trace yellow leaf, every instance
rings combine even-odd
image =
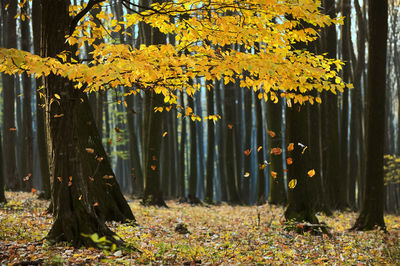
[[[59,95],[55,93],[54,96],[55,98],[60,99],[61,99],[60,95]]]
[[[288,183],[288,187],[291,189],[293,189],[297,184],[297,179],[293,179]]]
[[[277,172],[273,171],[271,171],[271,175],[275,180],[277,177]]]
[[[94,149],[92,148],[86,148],[86,152],[92,154],[94,153]]]
[[[309,170],[307,174],[308,174],[309,177],[313,177],[315,174],[315,170],[313,169],[311,170]]]
[[[163,137],[165,137],[168,133],[169,132],[165,131],[162,136]]]
[[[244,175],[245,178],[249,177],[250,175],[249,171],[248,173],[247,171]]]
[[[257,152],[259,152],[262,148],[262,146],[260,146],[257,148]]]
[[[287,148],[288,151],[293,151],[294,149],[294,143],[289,143],[289,144]]]

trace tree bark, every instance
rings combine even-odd
[[[18,178],[16,164],[16,135],[17,129],[15,123],[15,109],[14,105],[15,101],[15,97],[14,76],[7,75],[3,74],[3,132],[4,154],[5,154],[4,163],[6,182],[7,188],[13,190],[20,190],[22,183],[20,178]],[[16,23],[15,17],[17,14],[17,1],[5,1],[3,5],[9,4],[6,14],[3,18],[3,22],[5,26],[6,38],[6,48],[17,48]]]
[[[86,95],[82,91],[75,89],[70,81],[58,76],[51,75],[44,79],[44,87],[46,115],[47,142],[48,146],[54,220],[54,224],[46,237],[52,242],[65,241],[70,242],[75,246],[96,246],[95,242],[82,234],[91,235],[96,233],[100,236],[104,236],[111,242],[120,244],[121,242],[105,224],[105,220],[114,220],[123,222],[135,219],[117,184],[108,159],[103,148]],[[62,0],[42,0],[41,57],[54,57],[63,50],[70,50],[65,41],[65,37],[68,33],[71,20],[68,9],[70,1]],[[61,99],[56,101],[55,94],[59,95]],[[61,113],[63,117],[58,117]]]
[[[29,192],[30,192],[33,186],[33,140],[32,117],[31,98],[32,84],[31,79],[26,73],[22,74],[23,96],[23,108],[22,115],[23,113],[22,126],[21,168],[23,179],[23,190]],[[21,30],[21,49],[25,51],[30,51],[31,45],[30,30],[30,26],[28,18],[20,20]],[[28,15],[28,2],[21,11],[24,15]]]
[[[270,164],[269,169],[276,173],[276,177],[270,174],[269,177],[269,197],[268,202],[271,204],[283,205],[286,204],[286,195],[284,179],[283,170],[283,166],[282,155],[275,155],[271,154],[270,160]],[[275,136],[268,135],[268,152],[272,149],[277,147],[282,148],[282,141],[283,135],[281,131],[282,123],[282,101],[275,103],[268,101],[267,104],[267,122],[268,130],[276,134]]]
[[[43,192],[41,195],[42,198],[47,199],[51,199],[50,181],[50,177],[48,159],[48,155],[46,143],[45,121],[44,108],[44,101],[41,88],[42,83],[42,79],[36,79],[36,121],[37,143],[39,157],[40,169],[42,185]],[[40,46],[41,24],[41,13],[40,0],[32,0],[32,24],[33,34],[34,52],[36,55],[40,55]]]
[[[372,230],[377,226],[385,230],[385,225],[383,217],[384,201],[384,184],[383,161],[384,133],[385,129],[384,125],[385,115],[386,66],[388,23],[388,2],[384,1],[368,0],[369,7],[368,12],[369,17],[368,24],[369,28],[368,57],[367,103],[367,162],[365,192],[360,213],[352,229],[359,230]]]
[[[207,163],[206,170],[206,189],[205,202],[209,203],[213,203],[214,187],[214,171],[215,139],[215,134],[214,123],[212,119],[207,120],[207,160],[206,165]],[[215,115],[214,110],[214,93],[213,88],[210,89],[206,88],[207,111],[208,115]],[[209,81],[205,84],[211,85]]]

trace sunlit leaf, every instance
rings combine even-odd
[[[316,170],[312,169],[307,172],[307,173],[309,177],[313,177],[315,175],[315,171]]]
[[[293,179],[289,181],[291,182],[288,183],[288,187],[291,189],[293,189],[297,184],[297,179]]]

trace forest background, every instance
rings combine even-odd
[[[45,61],[14,50],[2,50],[1,71],[16,76],[2,75],[2,92],[3,164],[6,189],[17,191],[43,191],[42,197],[53,200],[51,209],[62,225],[53,227],[50,238],[65,229],[64,221],[67,214],[79,208],[75,200],[85,198],[84,211],[75,215],[95,215],[98,221],[134,219],[120,191],[141,199],[145,205],[166,206],[165,199],[176,199],[193,204],[224,202],[249,205],[269,203],[288,207],[285,213],[286,219],[320,225],[314,214],[319,211],[329,214],[337,210],[362,210],[354,228],[370,229],[377,225],[384,228],[383,211],[397,214],[399,210],[399,103],[398,2],[389,0],[385,10],[370,8],[367,2],[324,0],[320,15],[317,1],[298,1],[292,6],[286,0],[273,9],[269,27],[281,27],[292,49],[297,51],[290,60],[282,61],[270,56],[285,46],[277,40],[259,39],[251,27],[266,20],[250,20],[247,26],[240,19],[276,1],[263,5],[255,1],[247,1],[250,13],[225,1],[211,1],[209,5],[200,3],[169,4],[161,1],[151,7],[148,1],[131,2],[123,0],[110,2],[96,1],[77,3],[70,7],[66,1],[55,1],[53,5],[45,1],[1,1],[1,47],[18,49],[59,59]],[[275,78],[286,71],[294,76],[294,85],[310,85],[307,90],[290,93],[289,82],[263,79],[262,68],[276,72],[263,74]],[[118,62],[132,59],[145,70],[128,80]],[[58,158],[54,153],[60,149],[67,154],[77,153],[82,162],[93,160],[76,168],[76,158]],[[93,243],[75,232],[65,238],[88,246]],[[203,25],[206,12],[220,28],[208,29]],[[105,226],[100,232],[88,228],[86,234],[97,233],[109,237],[113,235]],[[76,81],[65,89],[65,81],[50,74],[58,74]],[[209,14],[217,10],[229,19],[225,21]],[[64,201],[73,202],[73,210],[66,210],[60,205]],[[292,60],[292,68],[280,69],[275,66]],[[52,8],[65,11],[58,14],[64,21],[50,15]],[[76,178],[81,175],[85,178],[77,189],[73,191]],[[362,222],[365,212],[373,213],[375,218]],[[61,25],[65,34],[57,34],[55,25]],[[246,29],[232,33],[228,26]],[[254,57],[269,49],[268,57]],[[379,16],[378,26],[368,18]],[[69,104],[75,100],[83,103],[78,107]],[[310,56],[310,53],[324,54],[325,58]],[[301,66],[310,71],[311,77],[305,75]],[[59,143],[74,143],[72,149]],[[91,186],[92,179],[99,180],[99,185]],[[23,73],[36,74],[36,80]],[[378,183],[369,183],[372,175]],[[118,212],[109,211],[118,205]],[[267,64],[270,59],[277,65]],[[195,14],[204,18],[196,20]],[[81,67],[94,65],[92,69]],[[177,74],[178,68],[185,69]]]

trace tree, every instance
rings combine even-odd
[[[213,203],[214,191],[214,174],[215,164],[214,160],[215,156],[215,131],[213,119],[209,119],[207,123],[207,151],[206,174],[206,189],[205,202],[209,203]],[[214,115],[214,94],[212,88],[207,88],[206,94],[207,104],[207,111],[208,115]],[[208,84],[207,83],[206,88]]]
[[[385,225],[383,217],[384,199],[383,153],[385,126],[384,128],[385,114],[386,67],[388,22],[388,2],[370,0],[368,10],[369,19],[368,22],[369,29],[368,40],[368,69],[367,92],[367,136],[366,140],[367,144],[367,162],[365,190],[360,213],[352,229],[357,230],[371,230],[378,226],[385,230]]]
[[[74,246],[86,245],[84,246],[97,245],[89,238],[82,234],[90,235],[96,233],[107,238],[111,242],[120,242],[105,224],[105,220],[115,220],[119,221],[134,220],[132,213],[121,193],[102,145],[86,95],[80,90],[76,90],[71,82],[62,77],[50,75],[43,82],[45,90],[46,123],[49,154],[50,173],[52,185],[52,199],[54,211],[54,223],[47,237],[50,241],[65,241],[72,242]],[[68,33],[71,22],[68,9],[70,1],[60,0],[44,0],[42,4],[41,16],[42,20],[42,57],[53,57],[64,51],[71,51],[69,46],[65,42],[65,37]]]
[[[21,162],[22,174],[24,177],[23,182],[23,187],[24,191],[30,192],[32,188],[33,182],[33,140],[32,117],[31,97],[32,91],[32,86],[31,77],[28,76],[27,73],[23,73],[22,76],[23,98],[23,109],[22,116],[23,114],[22,127],[22,137]],[[28,5],[25,5],[21,12],[21,17],[20,21],[21,29],[21,46],[22,50],[26,51],[30,51],[31,46],[30,29],[30,24],[27,18]]]
[[[21,188],[21,180],[17,178],[16,159],[16,149],[15,145],[16,131],[15,118],[14,114],[15,110],[14,104],[15,98],[14,76],[10,75],[2,75],[3,83],[3,135],[4,153],[7,155],[4,159],[4,164],[7,189],[16,190]],[[5,43],[7,48],[17,48],[16,29],[16,22],[15,17],[17,13],[17,1],[6,1],[2,3],[4,9],[8,3],[8,7],[3,18],[4,23]]]
[[[333,66],[341,66],[341,61],[317,56],[307,51],[294,49],[291,43],[311,41],[317,39],[317,32],[310,28],[293,29],[293,23],[304,21],[322,26],[338,22],[319,13],[319,5],[313,1],[269,1],[265,3],[251,0],[232,3],[228,1],[216,1],[195,5],[191,2],[181,1],[154,3],[150,8],[125,16],[126,27],[144,22],[160,30],[160,35],[168,33],[176,34],[177,44],[173,45],[160,42],[156,45],[141,45],[137,50],[128,45],[103,43],[94,47],[92,63],[84,64],[74,58],[75,52],[69,45],[83,45],[85,41],[94,41],[85,35],[85,26],[76,27],[79,21],[90,8],[99,1],[92,0],[71,20],[68,14],[68,1],[54,1],[44,0],[42,4],[43,53],[41,57],[20,50],[0,48],[0,71],[9,74],[26,72],[37,77],[45,76],[45,92],[49,153],[56,221],[48,237],[53,240],[69,240],[76,244],[93,244],[79,233],[98,233],[115,242],[111,232],[104,224],[104,220],[112,219],[123,220],[133,217],[119,190],[102,145],[84,92],[121,86],[132,88],[130,93],[134,94],[141,90],[150,95],[150,106],[160,108],[168,110],[174,106],[182,112],[182,108],[177,101],[181,90],[191,97],[202,84],[189,82],[198,76],[208,80],[221,80],[228,87],[235,83],[237,78],[246,70],[250,74],[237,85],[260,92],[261,98],[277,101],[279,94],[299,105],[321,100],[306,93],[315,90],[341,91],[345,86]],[[230,48],[235,44],[252,47],[260,42],[260,50],[255,54]],[[111,31],[120,32],[119,22],[103,16],[98,19],[107,20],[111,26]],[[159,119],[149,125],[151,134],[161,134]],[[184,112],[192,121],[202,119],[191,110],[185,107]],[[156,148],[153,154],[146,154],[147,158],[159,160]],[[148,142],[153,139],[158,146],[159,135],[149,136]],[[99,28],[95,31],[100,35],[107,34],[106,29]],[[293,17],[290,22],[283,17],[286,12]],[[151,161],[147,160],[145,169],[152,169]],[[282,18],[282,23],[272,23],[276,17]],[[223,97],[229,99],[229,89]],[[226,119],[226,128],[230,123],[231,119]],[[175,21],[171,22],[170,16],[176,17]],[[65,35],[71,35],[66,42]],[[227,47],[223,51],[217,47]],[[259,15],[253,16],[256,9]],[[233,137],[226,136],[231,142]],[[186,18],[180,14],[189,14]],[[249,21],[243,24],[243,18]],[[230,182],[233,176],[227,176]]]

